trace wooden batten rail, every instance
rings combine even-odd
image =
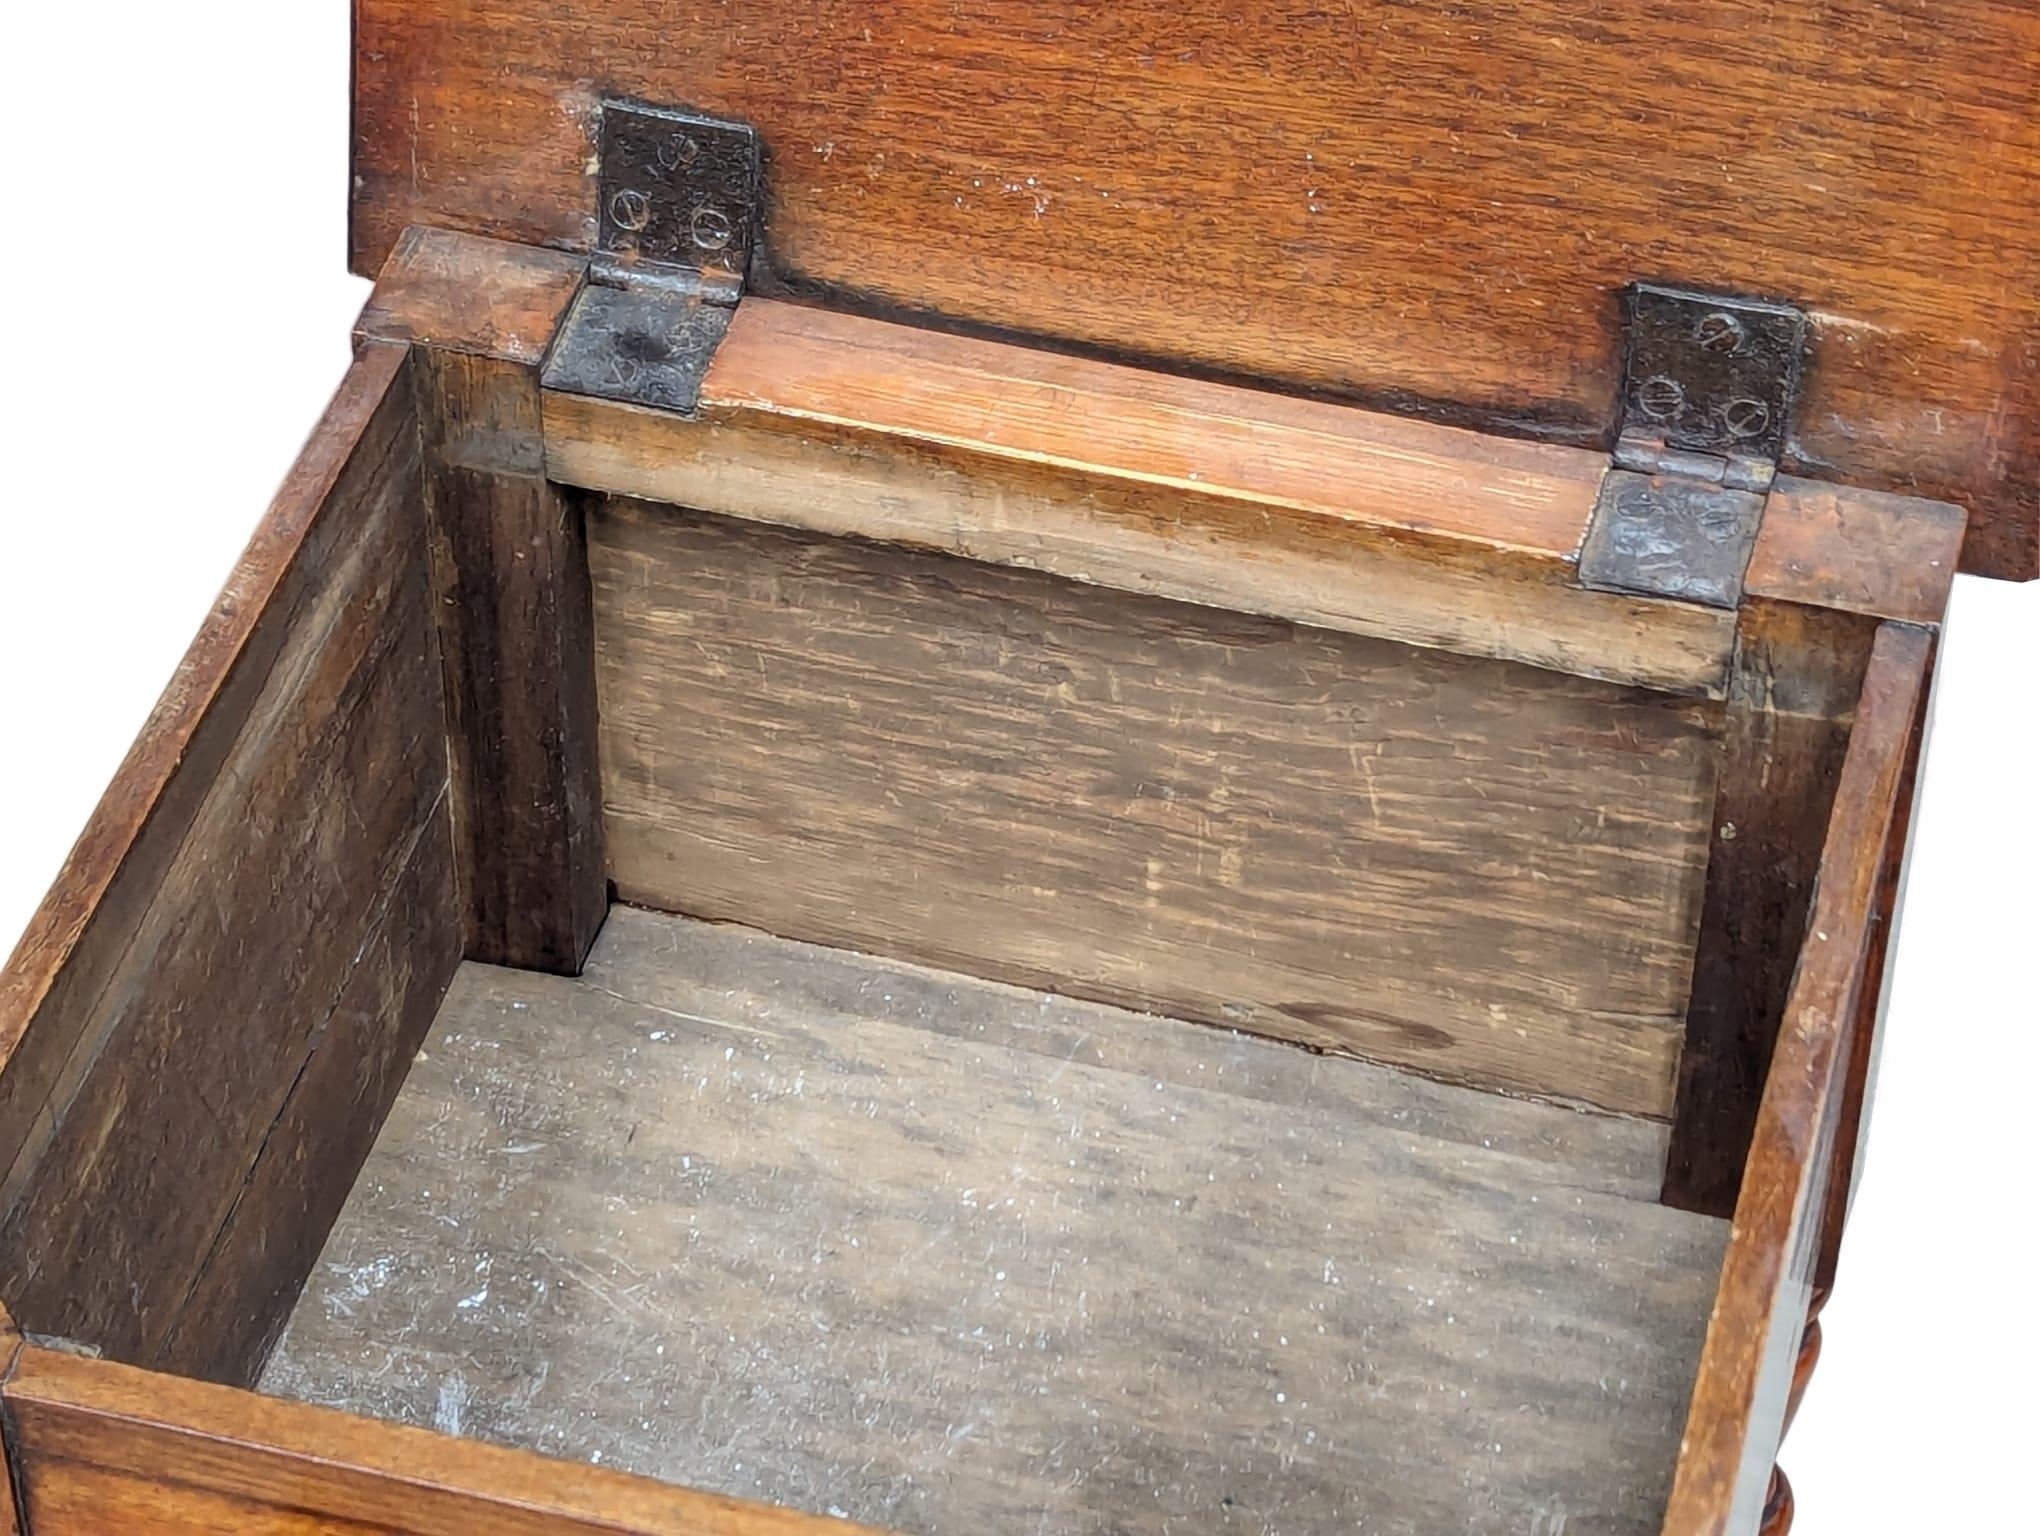
[[[635,1536],[852,1536],[869,1528],[657,1483],[650,1480],[226,1388],[168,1377],[30,1344],[22,1348],[0,1392],[0,1411],[26,1526],[36,1536],[93,1536],[120,1528],[179,1536],[226,1531],[378,1531],[420,1536]]]
[[[1035,569],[1096,584],[1705,698],[1722,696],[1734,634],[1730,612],[1580,588],[1575,565],[1608,460],[1587,451],[1526,442],[748,297],[707,373],[695,419],[548,391],[544,399],[547,472],[566,484],[823,533],[858,536]]]
[[[692,418],[546,390],[541,401],[544,473],[559,484],[815,532],[858,537],[1034,569],[1089,583],[1711,700],[1730,692],[1737,616],[1721,609],[1580,588],[1576,564],[1609,462],[1602,453],[1502,437],[750,296],[711,362]],[[1935,623],[1962,543],[1962,513],[1947,504],[1786,479],[1773,491],[1747,578],[1751,596],[1875,617]],[[361,338],[531,368],[544,353],[576,291],[582,260],[564,253],[437,229],[412,228],[397,242],[361,321]]]
[[[1876,634],[1836,795],[1804,951],[1771,1067],[1698,1378],[1665,1528],[1667,1536],[1742,1536],[1764,1523],[1778,1445],[1811,1359],[1804,1347],[1814,1288],[1822,1267],[1830,1186],[1852,1177],[1839,1155],[1863,994],[1870,982],[1876,914],[1886,885],[1892,838],[1905,836],[1901,809],[1934,642],[1931,631],[1887,622]],[[1781,1530],[1788,1516],[1774,1503],[1769,1530]]]

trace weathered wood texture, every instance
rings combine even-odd
[[[1961,508],[1951,503],[1838,487],[1782,475],[1772,487],[1744,581],[1745,596],[1925,625],[1939,625],[1945,616],[1964,538],[1965,518]]]
[[[1883,1023],[1888,998],[1887,971],[1895,954],[1904,898],[1918,785],[1925,766],[1932,724],[1940,635],[1935,631],[1929,645],[1923,703],[1918,707],[1877,891],[1860,983],[1846,1078],[1843,1083],[1831,1178],[1814,1281],[1817,1309],[1834,1287],[1846,1227],[1864,1166],[1863,1145],[1868,1132],[1884,1038]]]
[[[527,313],[559,296],[544,288],[536,301],[510,282],[496,304],[497,270],[525,271],[513,255],[498,263],[484,251],[473,272],[474,291],[486,297],[452,318],[470,326],[470,344],[514,333],[519,342],[507,357],[427,344],[416,348],[439,628],[452,726],[455,814],[471,958],[573,974],[599,929],[607,907],[598,768],[586,546],[577,504],[546,480],[536,360],[524,355],[542,322]],[[412,273],[434,253],[456,271],[478,253],[475,245],[449,255],[429,244],[408,253]],[[432,294],[460,287],[440,280]]]
[[[1887,623],[1877,631],[1836,794],[1806,941],[1763,1099],[1695,1391],[1665,1530],[1666,1536],[1716,1536],[1758,1529],[1787,1413],[1821,1255],[1830,1180],[1847,1175],[1835,1158],[1878,902],[1894,833],[1926,682],[1933,636],[1923,629]]]
[[[761,0],[736,10],[703,0],[497,1],[486,6],[357,0],[355,267],[371,274],[407,223],[433,223],[545,245],[587,247],[593,235],[596,101],[608,92],[724,113],[758,125],[768,153],[765,283],[1207,371],[1240,374],[1584,444],[1608,440],[1621,362],[1617,290],[1644,277],[1799,301],[1813,309],[1811,361],[1789,445],[1791,465],[1962,501],[1976,514],[1966,558],[1973,569],[2026,577],[2040,569],[2040,129],[2040,12],[2019,0],[1832,0],[1814,5],[1668,0],[1584,12],[1573,0],[1535,0],[1478,16],[1444,0],[1361,0],[1342,6],[1261,0],[1215,9],[1144,0],[1103,7],[1060,0],[1021,6]]]
[[[1711,609],[1580,589],[1574,567],[1607,459],[1586,451],[1533,444],[759,299],[746,299],[708,371],[697,421],[558,394],[546,397],[548,469],[565,483],[813,530],[860,535],[1048,571],[1089,582],[1686,693],[1722,696],[1732,639],[1733,617]]]
[[[1095,589],[1031,573],[608,499],[589,509],[611,869],[621,899],[1279,1036],[1466,1081],[1663,1118],[1670,1109],[1712,802],[1715,707],[1532,670]]]
[[[37,1536],[99,1536],[112,1529],[155,1536],[216,1536],[222,1532],[285,1536],[698,1536],[855,1536],[856,1527],[666,1487],[596,1467],[571,1465],[225,1388],[186,1381],[29,1346],[0,1394],[29,1528]]]
[[[0,1293],[25,1329],[79,1339],[120,1358],[230,1377],[250,1372],[285,1313],[460,956],[450,884],[445,729],[419,518],[418,439],[402,349],[372,348],[358,362],[106,795],[0,984]]]
[[[0,1536],[20,1536],[22,1529],[15,1472],[17,1463],[13,1452],[11,1431],[5,1420],[4,1413],[0,1413]],[[0,1384],[12,1373],[17,1356],[23,1345],[22,1337],[4,1305],[0,1305]]]
[[[407,228],[376,277],[376,285],[355,327],[358,342],[380,341],[467,353],[535,367],[542,363],[561,320],[581,284],[586,260],[562,253],[430,228]]]
[[[1727,1227],[1653,1204],[1663,1127],[1483,1094],[1250,1038],[620,907],[579,982],[466,967],[268,1373],[264,1388],[812,1510],[834,1509],[905,1532],[1391,1531],[1656,1533]]]
[[[1734,681],[1721,756],[1700,934],[1693,975],[1663,1198],[1680,1207],[1727,1217],[1733,1211],[1803,939],[1875,621],[1752,597],[1741,613]]]

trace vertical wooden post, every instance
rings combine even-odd
[[[597,757],[592,612],[582,519],[574,499],[546,479],[538,375],[545,351],[580,279],[581,262],[569,256],[435,231],[413,230],[400,243],[363,319],[363,333],[413,345],[440,632],[446,673],[457,846],[470,960],[576,975],[606,915],[608,895]]]
[[[16,1478],[11,1426],[6,1420],[4,1407],[0,1407],[0,1536],[19,1536],[25,1527],[20,1510],[19,1489]],[[23,1343],[22,1337],[4,1305],[0,1305],[0,1386],[10,1378]]]
[[[1854,615],[1759,600],[1746,602],[1739,624],[1702,916],[1663,1194],[1669,1205],[1722,1217],[1731,1217],[1806,923],[1829,816],[1874,625]]]

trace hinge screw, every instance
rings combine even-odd
[[[678,172],[692,165],[699,155],[699,148],[693,137],[683,134],[675,134],[658,146],[657,155],[661,167],[669,174]]]
[[[1734,353],[1741,349],[1745,336],[1743,325],[1737,318],[1725,312],[1716,311],[1703,317],[1695,327],[1694,341],[1705,350],[1716,353]]]
[[[649,222],[651,202],[645,193],[632,189],[625,189],[615,193],[610,206],[611,216],[620,229],[632,232],[642,231]]]
[[[1682,411],[1685,403],[1685,391],[1675,380],[1665,375],[1656,375],[1644,381],[1637,391],[1637,402],[1641,410],[1653,419],[1662,421],[1672,419]]]
[[[1749,398],[1737,398],[1724,406],[1721,413],[1723,422],[1728,431],[1737,438],[1748,438],[1760,435],[1768,426],[1770,415],[1769,407],[1761,401]]]
[[[696,247],[706,252],[720,252],[729,245],[734,233],[734,227],[729,217],[719,209],[710,204],[695,210],[691,224],[692,239]]]

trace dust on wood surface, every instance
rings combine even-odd
[[[465,965],[265,1377],[264,1390],[912,1532],[1002,1530],[1656,1531],[1663,1508],[1727,1228],[1653,1204],[1663,1128],[1482,1094],[1238,1035],[619,907],[579,981]]]
[[[607,499],[589,509],[608,864],[621,900],[1291,1039],[1482,1086],[1659,1117],[1670,1113],[1707,853],[1717,709],[1572,677],[1094,588],[1044,575]]]

